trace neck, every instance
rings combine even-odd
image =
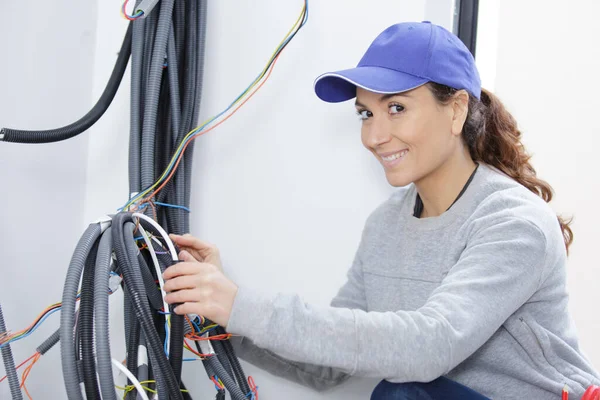
[[[464,150],[448,160],[434,171],[415,183],[418,192],[423,203],[423,209],[422,218],[439,216],[445,212],[453,203],[458,196],[474,170],[476,165],[471,158],[466,148]]]

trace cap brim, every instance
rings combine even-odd
[[[356,96],[356,88],[359,87],[372,92],[384,94],[388,94],[404,92],[421,86],[430,80],[386,68],[371,66],[364,66],[351,69],[328,73],[323,74],[315,80],[314,89],[318,97],[324,101],[333,103],[346,101]]]

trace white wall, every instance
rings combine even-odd
[[[74,247],[84,227],[83,216],[87,159],[87,134],[66,142],[44,145],[23,145],[0,143],[0,257],[0,300],[8,328],[14,331],[25,328],[46,307],[60,300],[66,271]],[[46,129],[65,125],[84,115],[92,105],[91,95],[96,29],[96,2],[74,2],[66,0],[56,0],[49,2],[38,2],[33,6],[11,1],[0,1],[0,111],[0,126],[27,129]],[[65,398],[60,367],[60,354],[58,347],[39,360],[28,381],[34,398]],[[17,363],[34,353],[36,347],[58,327],[60,315],[56,313],[30,337],[15,344],[13,350]],[[4,381],[0,386],[0,399],[10,399],[8,384]],[[0,376],[4,376],[3,364],[0,368]]]
[[[599,167],[597,163],[597,151],[600,146],[600,129],[598,125],[600,82],[597,77],[600,66],[600,27],[596,21],[600,11],[600,3],[594,0],[550,1],[487,0],[480,2],[482,9],[479,22],[478,59],[485,86],[495,85],[495,90],[520,124],[526,146],[533,155],[533,163],[539,175],[554,187],[556,194],[553,206],[559,213],[576,217],[573,226],[575,238],[568,266],[568,283],[571,296],[571,309],[580,334],[582,347],[596,367],[600,369],[600,321],[597,310],[600,303],[600,293],[597,289],[600,273],[597,248],[600,237],[600,220],[597,203],[600,193]]]

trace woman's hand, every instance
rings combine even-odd
[[[174,310],[178,315],[195,314],[203,316],[224,327],[227,325],[238,289],[237,285],[230,280],[224,275],[219,266],[206,262],[200,262],[189,252],[184,250],[179,253],[179,258],[183,261],[168,268],[163,274],[165,281],[164,290],[168,293],[165,298],[168,304],[180,303]],[[199,253],[203,260],[210,259],[210,255],[215,253]],[[216,260],[220,262],[216,252]]]
[[[194,257],[197,261],[212,264],[218,267],[222,272],[222,265],[219,251],[217,247],[209,243],[203,241],[189,234],[177,235],[173,234],[169,235],[171,239],[181,250],[185,250]]]

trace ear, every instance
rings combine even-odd
[[[469,95],[465,90],[459,90],[455,95],[453,99],[451,104],[452,108],[452,134],[456,136],[460,136],[462,132],[468,113]]]

